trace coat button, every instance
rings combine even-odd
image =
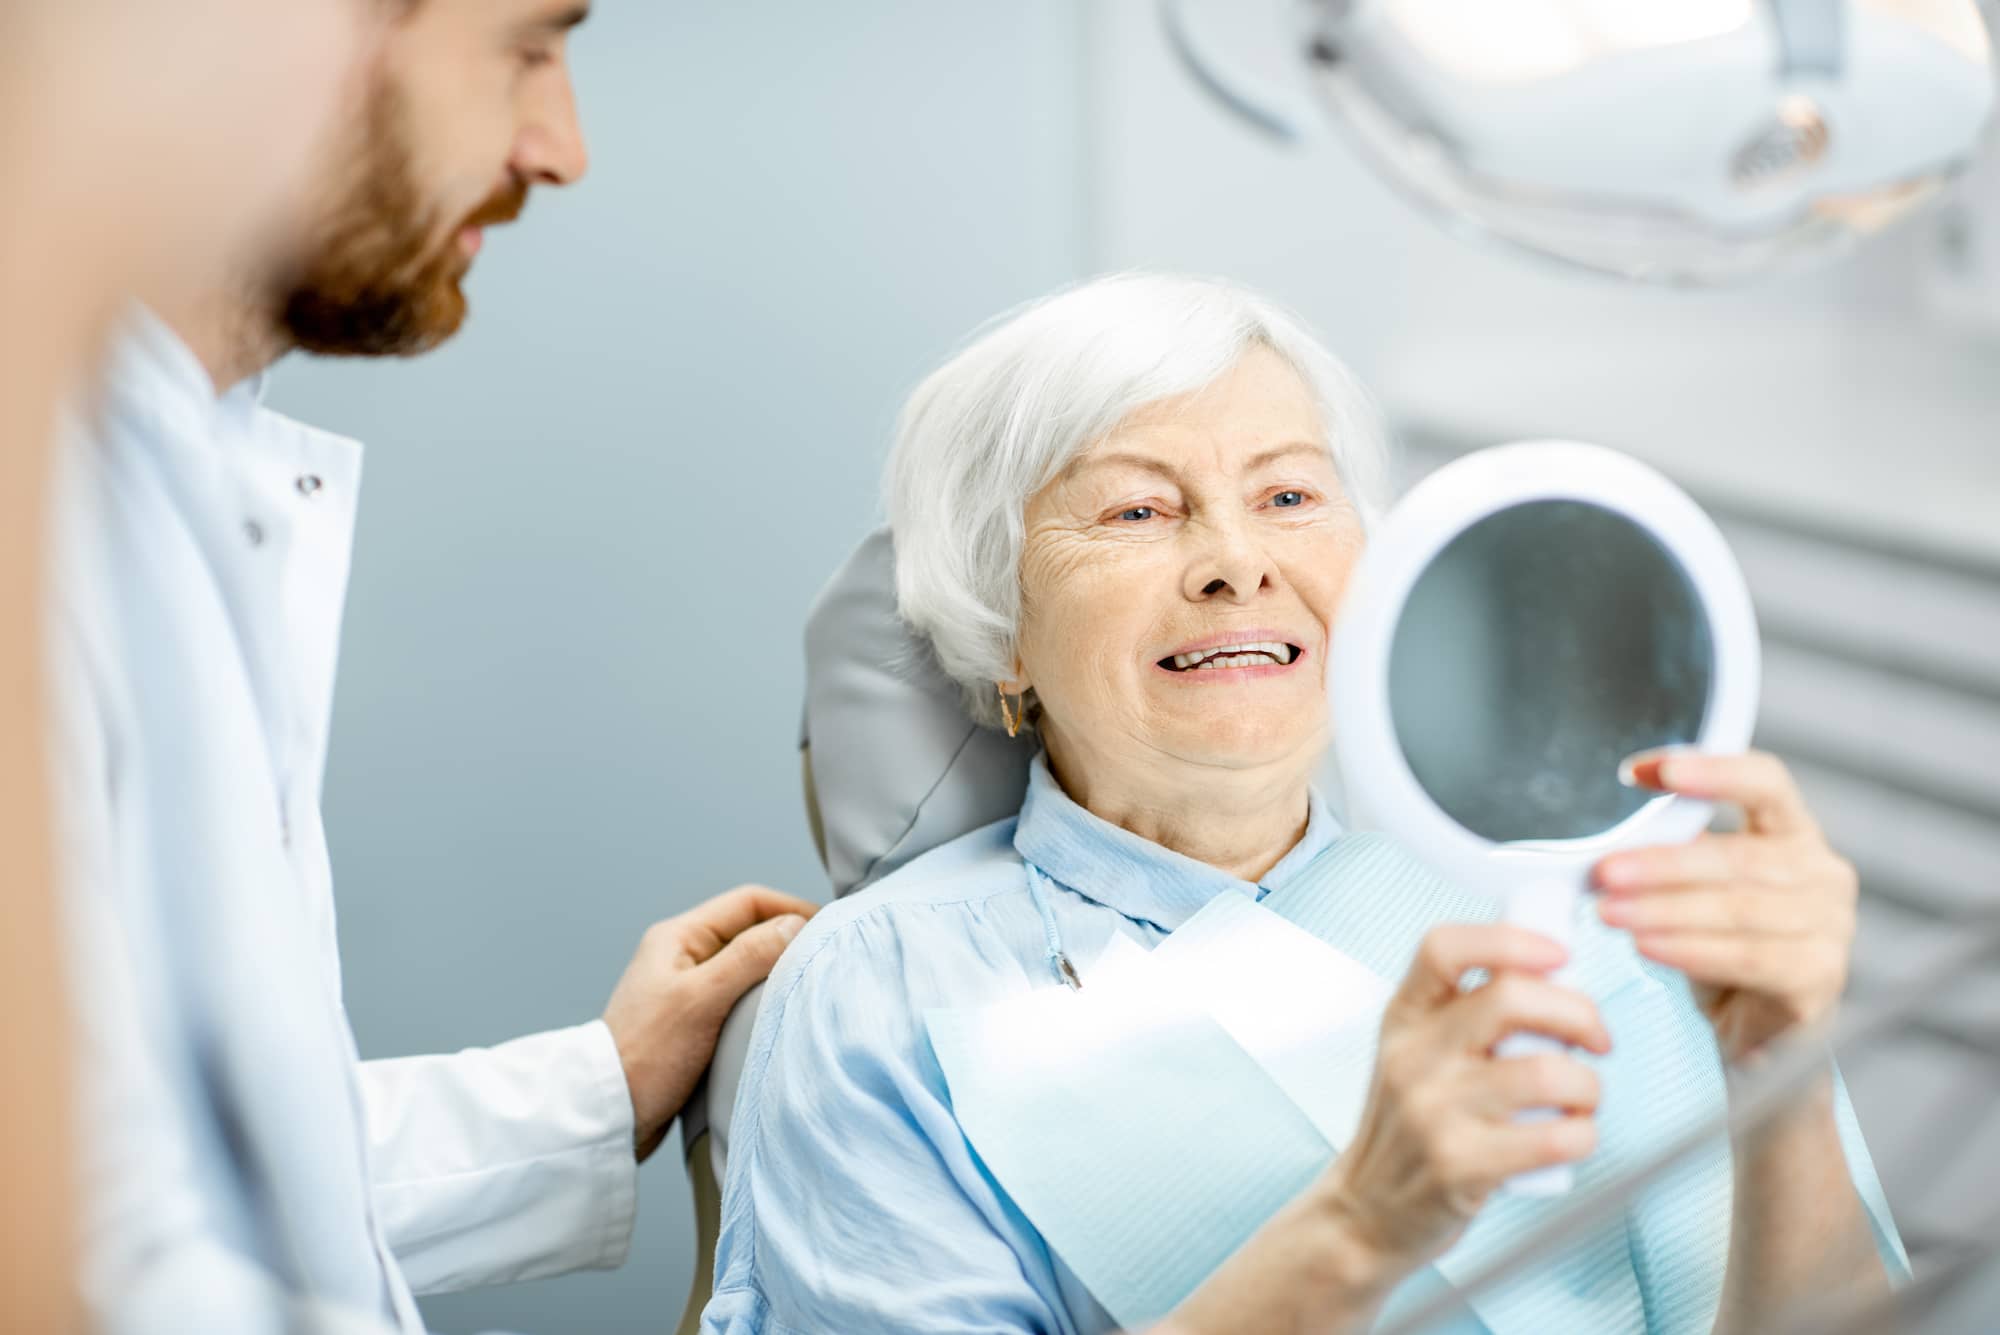
[[[298,491],[302,496],[310,497],[321,491],[324,485],[323,481],[318,475],[306,474],[298,477],[295,484]]]
[[[265,539],[265,531],[262,525],[255,520],[246,520],[244,527],[245,536],[251,547],[261,547]]]

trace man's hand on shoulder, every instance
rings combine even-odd
[[[708,1066],[724,1022],[735,1003],[770,973],[783,951],[818,906],[760,885],[741,886],[648,929],[602,1015],[617,1047],[634,1107],[636,1152],[642,1162],[656,1150]]]

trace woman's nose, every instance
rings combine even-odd
[[[1276,584],[1276,569],[1260,545],[1245,534],[1233,531],[1218,534],[1211,548],[1189,565],[1183,593],[1193,602],[1219,598],[1234,602],[1247,602]]]

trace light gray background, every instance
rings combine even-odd
[[[601,0],[575,51],[594,174],[577,190],[544,196],[482,256],[468,333],[414,365],[294,364],[280,373],[276,404],[370,444],[327,796],[351,1013],[368,1056],[481,1044],[595,1015],[644,924],[744,879],[824,893],[800,810],[795,746],[802,616],[821,579],[873,520],[876,475],[902,395],[974,326],[1006,307],[1088,272],[1137,264],[1234,275],[1298,306],[1379,391],[1399,428],[1432,453],[1531,434],[1570,434],[1630,449],[1740,513],[1729,523],[1770,635],[1766,741],[1809,740],[1808,790],[1871,887],[1858,973],[1886,976],[1920,958],[1931,911],[1991,903],[2000,847],[2000,451],[2000,181],[1992,171],[1949,228],[1913,226],[1833,268],[1717,297],[1623,289],[1453,243],[1368,174],[1335,136],[1291,152],[1257,141],[1193,91],[1160,40],[1151,0],[888,0],[704,4]],[[677,1143],[644,1171],[639,1231],[626,1269],[426,1303],[446,1331],[633,1332],[669,1329],[685,1296],[692,1243]],[[2000,1087],[1953,1086],[1950,1061],[1913,1049],[1850,1074],[1908,1235],[1943,1229],[1905,1169],[1939,1100],[1989,1106]],[[1203,0],[1196,18],[1239,70],[1281,73],[1280,0]],[[1992,1199],[1991,1169],[1954,1175],[1973,1204]]]

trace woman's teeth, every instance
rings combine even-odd
[[[1220,647],[1194,653],[1174,655],[1172,661],[1176,670],[1207,670],[1289,664],[1295,657],[1293,646],[1276,642],[1254,642]]]

